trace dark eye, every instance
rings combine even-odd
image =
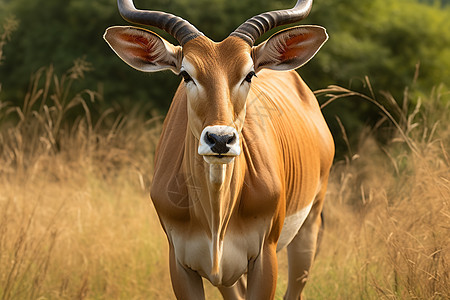
[[[246,76],[244,80],[248,82],[249,83],[251,83],[253,77],[257,75],[256,74],[254,71],[250,71],[252,72],[249,72],[247,76]]]
[[[185,83],[187,83],[191,81],[192,81],[192,79],[190,75],[185,71],[183,71],[179,74],[183,77]]]

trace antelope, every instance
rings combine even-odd
[[[132,0],[118,0],[118,8],[124,19],[132,23],[160,28],[174,37],[181,45],[173,45],[150,30],[129,26],[114,26],[107,29],[104,38],[116,54],[131,67],[144,72],[169,70],[182,77],[165,120],[155,156],[154,178],[150,190],[150,195],[169,244],[169,264],[172,287],[177,299],[205,299],[202,276],[218,288],[224,299],[274,299],[277,277],[277,251],[287,247],[288,263],[288,286],[284,299],[300,299],[316,252],[318,236],[322,221],[321,216],[330,168],[334,157],[334,143],[330,132],[313,93],[294,70],[308,62],[328,39],[327,31],[321,26],[297,26],[280,31],[255,47],[255,41],[264,33],[278,26],[297,22],[308,16],[313,0],[298,0],[294,8],[263,13],[249,19],[221,42],[214,42],[185,20],[169,13],[136,9]]]

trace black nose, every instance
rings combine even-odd
[[[223,154],[228,152],[230,148],[227,144],[231,144],[235,142],[236,138],[235,134],[229,134],[219,135],[207,132],[206,131],[205,138],[205,142],[210,146],[212,151],[219,154]]]

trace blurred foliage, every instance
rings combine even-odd
[[[415,93],[420,93],[440,84],[449,85],[450,71],[450,8],[447,1],[403,0],[388,1],[382,0],[365,1],[349,0],[315,0],[310,16],[301,24],[318,24],[327,28],[330,39],[315,58],[298,71],[313,90],[324,88],[332,83],[358,90],[364,88],[365,76],[369,76],[375,91],[383,90],[391,92],[395,99],[401,99],[404,87],[410,86]],[[105,29],[112,25],[128,24],[119,16],[115,0],[32,0],[0,0],[0,24],[13,15],[19,22],[19,26],[3,50],[3,54],[6,58],[0,68],[0,81],[3,85],[2,99],[15,103],[22,101],[31,74],[43,66],[53,65],[56,72],[61,73],[81,57],[92,63],[94,70],[83,82],[86,88],[103,91],[106,105],[116,105],[118,109],[128,110],[137,103],[148,102],[162,112],[166,111],[180,79],[167,71],[146,75],[132,69],[121,61],[109,48],[102,38]],[[234,0],[135,0],[136,7],[171,12],[188,20],[213,40],[220,41],[247,19],[264,11],[293,7],[295,0],[252,1]],[[379,119],[380,113],[372,104],[349,100],[332,103],[323,111],[335,135],[341,132],[334,116],[338,115],[348,132],[352,132],[367,124],[373,124]],[[174,44],[174,39],[159,30],[154,30]],[[267,38],[273,31],[260,39]]]
[[[10,39],[13,31],[15,31],[18,25],[18,21],[13,17],[12,17],[5,19],[3,24],[3,28],[0,35],[0,65],[4,59],[3,54],[3,48]]]

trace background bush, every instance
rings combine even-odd
[[[356,90],[364,89],[364,77],[369,74],[374,90],[392,92],[395,99],[401,99],[404,87],[409,85],[413,93],[421,94],[442,83],[448,86],[450,75],[450,12],[449,1],[385,0],[362,1],[352,0],[315,0],[310,16],[301,24],[318,24],[327,27],[330,39],[312,61],[298,71],[313,90],[325,88],[330,84],[336,84]],[[128,111],[137,104],[150,106],[165,114],[180,79],[167,71],[146,75],[132,69],[121,61],[109,48],[102,38],[105,29],[112,25],[127,24],[118,14],[115,0],[32,0],[0,0],[0,20],[13,16],[19,21],[19,26],[3,53],[7,58],[0,67],[0,81],[4,86],[0,99],[19,105],[24,97],[31,74],[43,66],[53,65],[56,72],[61,73],[72,65],[73,61],[81,57],[90,62],[94,70],[82,81],[85,87],[102,93],[105,100],[102,105]],[[213,40],[220,41],[247,19],[264,11],[293,7],[294,0],[261,1],[223,0],[135,0],[136,7],[168,11],[186,18]],[[338,115],[346,129],[351,132],[360,130],[363,126],[376,124],[380,117],[379,111],[371,104],[355,100],[335,102],[325,109],[324,113],[335,137],[341,134],[334,116]],[[175,42],[169,35],[156,30],[170,41]],[[338,142],[338,152],[342,153],[344,146]]]

